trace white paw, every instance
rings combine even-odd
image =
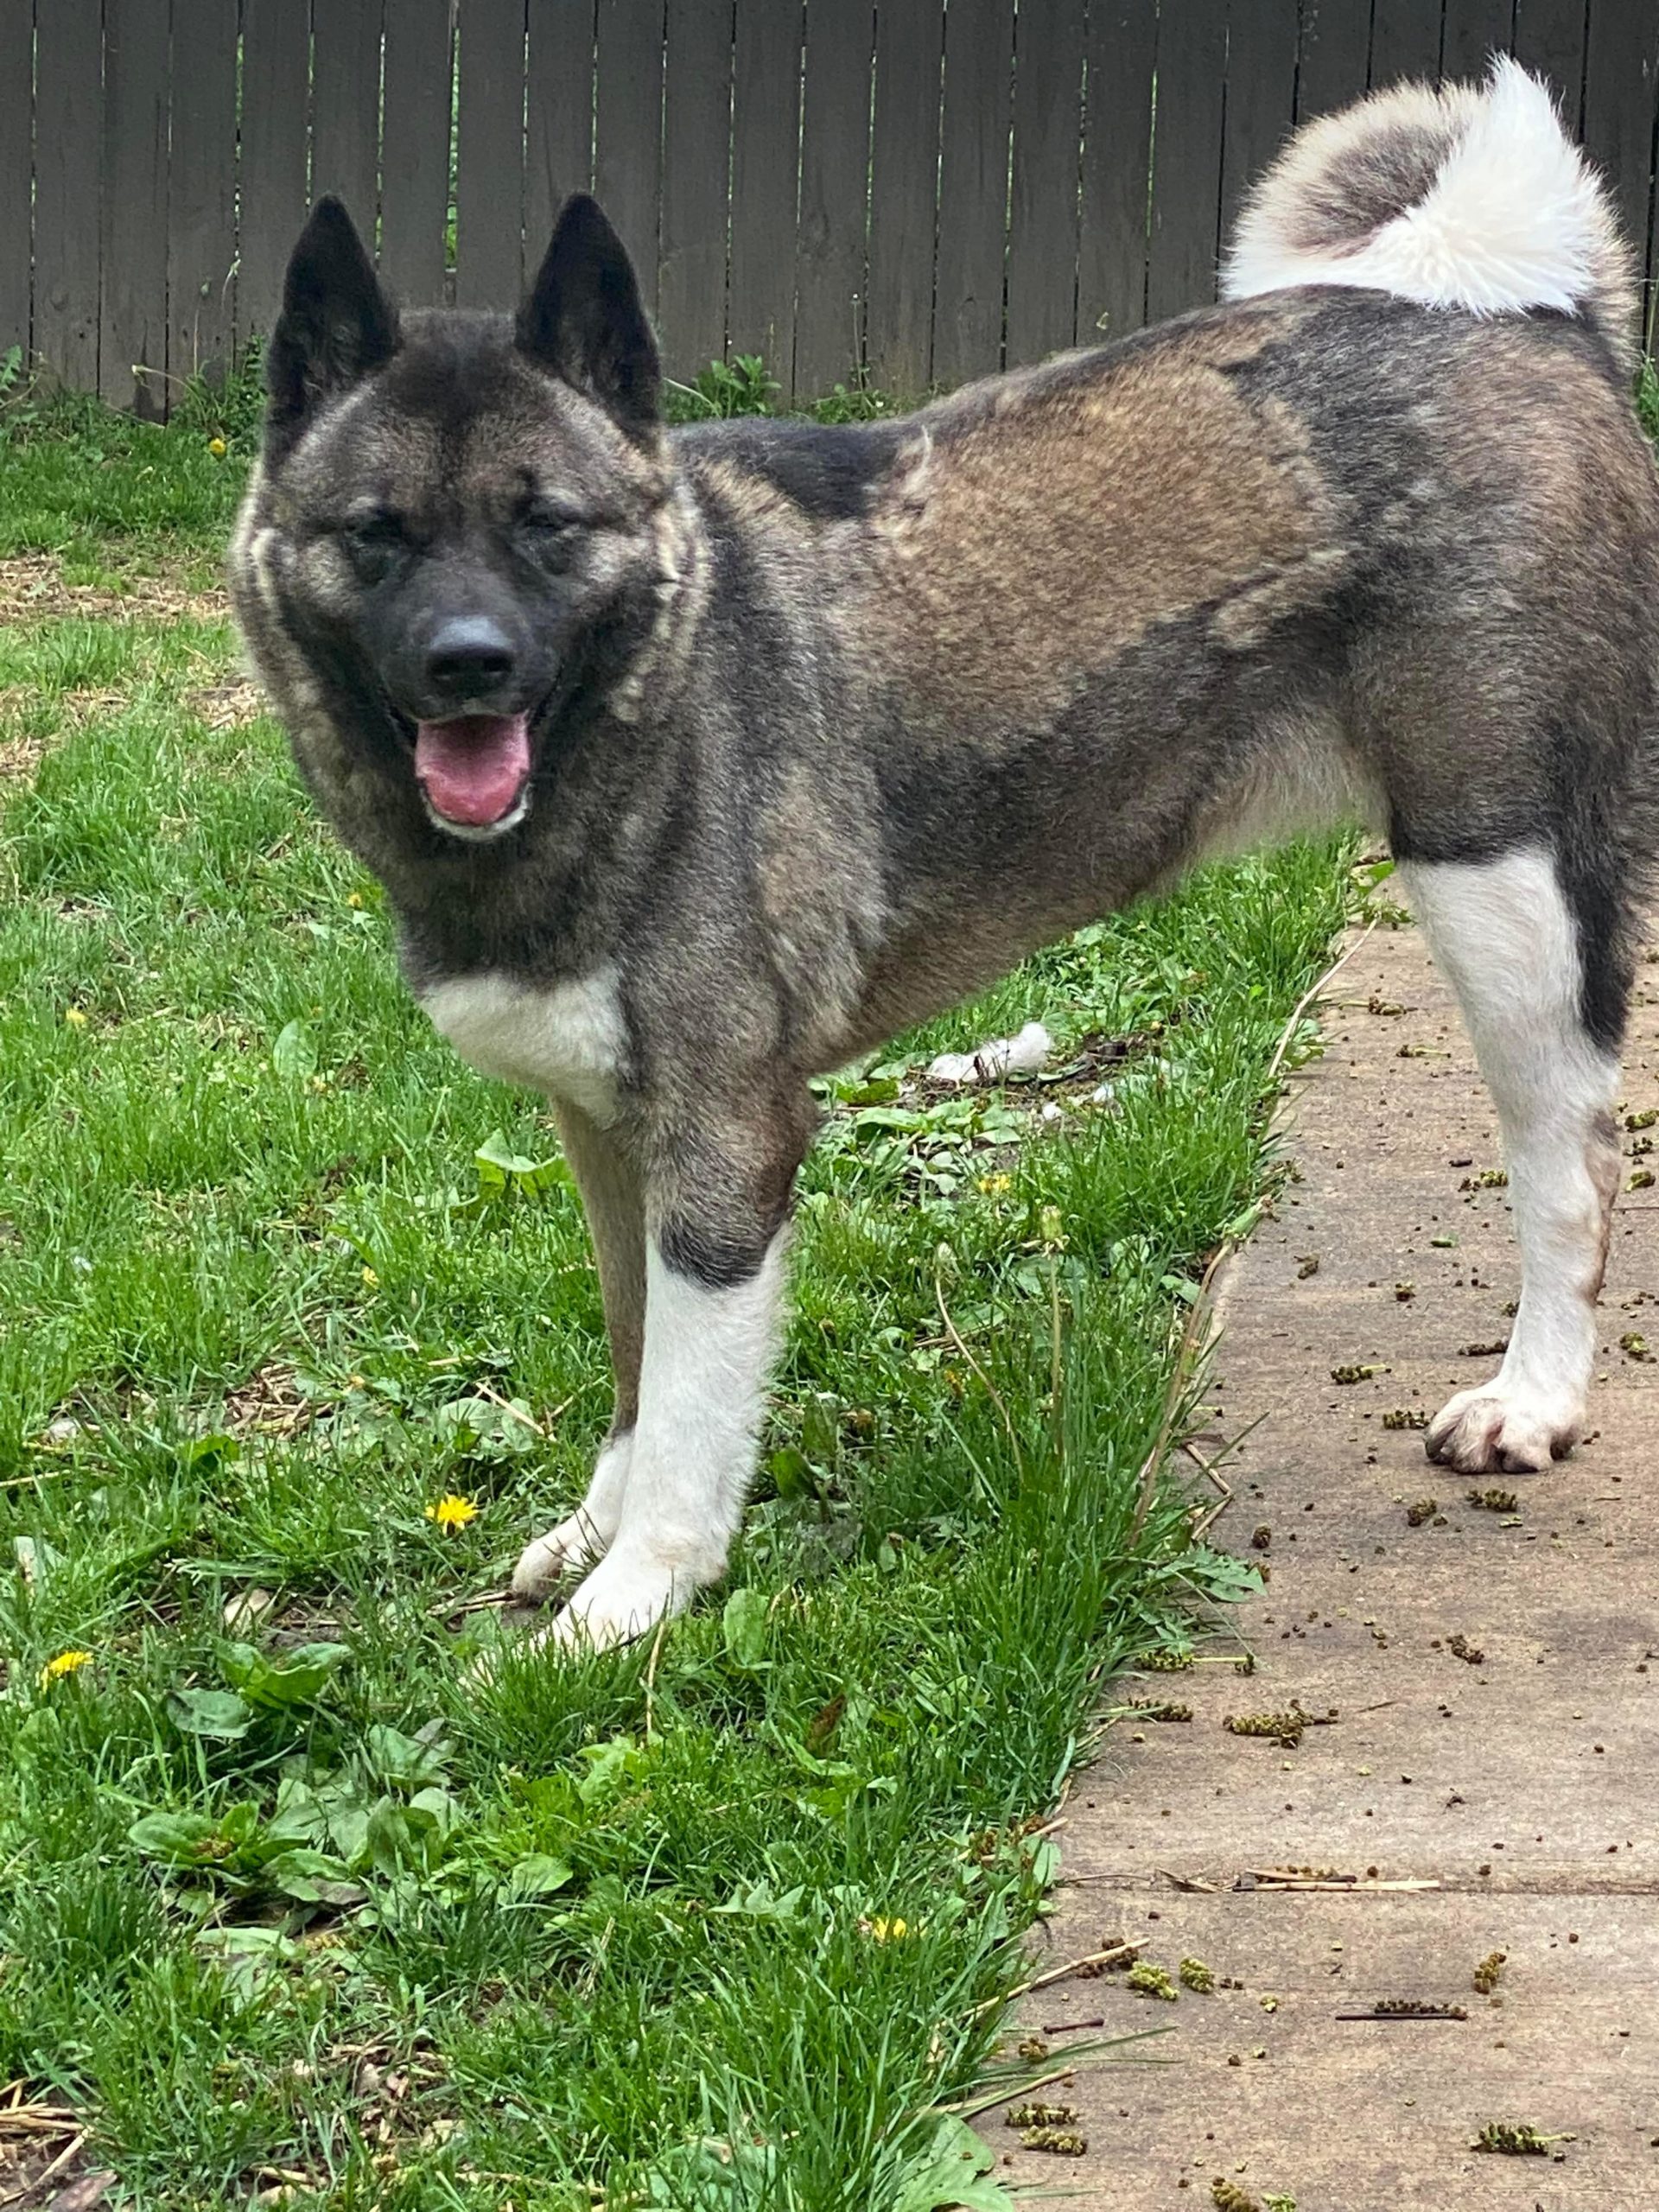
[[[545,1642],[563,1649],[607,1649],[641,1637],[665,1617],[684,1610],[699,1586],[696,1576],[648,1558],[619,1552],[607,1555],[585,1580],[543,1635]]]
[[[1564,1457],[1584,1432],[1582,1405],[1563,1395],[1531,1390],[1498,1378],[1483,1388],[1459,1393],[1440,1411],[1425,1434],[1425,1447],[1429,1459],[1469,1475],[1501,1471],[1536,1471],[1548,1468],[1554,1459]]]
[[[512,1576],[511,1588],[513,1598],[525,1603],[541,1603],[562,1579],[591,1567],[605,1548],[599,1532],[584,1510],[580,1509],[547,1535],[533,1540],[522,1552]]]

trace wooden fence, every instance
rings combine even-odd
[[[1659,0],[0,0],[0,358],[15,344],[70,384],[154,413],[188,373],[214,367],[271,321],[286,254],[313,195],[338,191],[375,240],[387,280],[406,302],[510,306],[567,190],[595,188],[633,251],[675,374],[726,353],[762,353],[786,396],[820,393],[858,367],[882,387],[912,393],[1166,315],[1212,297],[1217,251],[1243,189],[1294,123],[1402,73],[1467,75],[1504,47],[1554,79],[1567,115],[1610,173],[1650,279],[1655,272],[1653,182],[1659,102]]]

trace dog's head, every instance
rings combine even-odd
[[[280,633],[261,663],[297,664],[322,687],[333,729],[372,788],[400,781],[437,827],[462,839],[493,840],[515,827],[530,808],[538,766],[596,684],[603,686],[649,627],[664,588],[664,517],[674,479],[658,414],[658,357],[625,250],[596,203],[571,199],[517,319],[436,310],[400,316],[385,296],[345,208],[331,199],[318,204],[295,248],[268,359],[269,403],[264,460],[232,569],[251,631]]]

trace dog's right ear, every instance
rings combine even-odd
[[[340,200],[328,196],[318,200],[296,245],[286,271],[283,308],[268,347],[269,429],[277,437],[294,435],[319,404],[390,358],[398,344],[397,315],[383,291],[350,216]]]

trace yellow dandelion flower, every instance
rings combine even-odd
[[[42,1687],[72,1674],[92,1662],[93,1654],[84,1649],[70,1649],[61,1652],[48,1662],[41,1671],[39,1679]]]
[[[66,1024],[76,1029],[87,1026],[88,1016],[79,1007],[71,1005],[65,1009],[63,1018]]]
[[[207,448],[210,454],[215,457],[223,457],[228,449],[224,437],[215,436],[209,440]]]
[[[424,1508],[424,1515],[442,1529],[453,1532],[465,1526],[476,1517],[479,1509],[472,1501],[457,1494],[450,1493]]]
[[[361,910],[364,906],[364,899],[360,892],[353,890],[347,895],[346,903],[349,908]]]
[[[905,1939],[910,1932],[906,1921],[901,1917],[873,1916],[867,1923],[867,1930],[871,1939],[878,1942],[897,1942]]]
[[[361,1280],[365,1287],[372,1289],[378,1287],[380,1280],[377,1272],[372,1266],[365,1265],[361,1269]]]

